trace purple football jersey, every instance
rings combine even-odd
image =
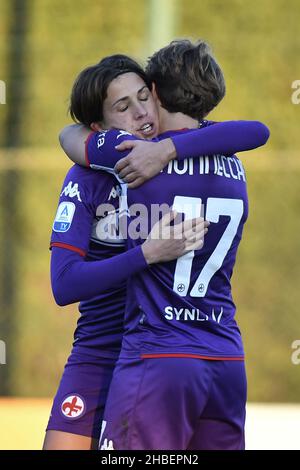
[[[85,257],[85,261],[105,260],[124,251],[124,241],[118,231],[117,217],[118,213],[119,193],[118,183],[113,176],[103,172],[97,172],[75,165],[69,170],[64,182],[54,223],[51,240],[51,247],[60,247],[75,251]],[[74,336],[74,348],[79,351],[106,357],[118,357],[122,338],[126,291],[126,282],[117,288],[111,289],[102,294],[85,301],[80,302],[79,306],[80,316]],[[110,211],[105,217],[101,211],[104,204],[109,204]],[[109,231],[106,230],[109,221]]]
[[[127,196],[129,211],[133,204],[140,204],[147,208],[148,226],[151,227],[151,210],[164,204],[175,209],[187,218],[202,216],[211,223],[202,249],[187,254],[175,261],[154,265],[129,279],[125,320],[125,332],[121,355],[131,357],[138,355],[145,357],[158,357],[166,355],[220,359],[228,358],[239,360],[243,359],[243,347],[239,329],[234,318],[236,309],[232,298],[230,281],[238,247],[242,234],[243,226],[248,216],[248,205],[245,174],[242,164],[236,156],[213,155],[191,159],[187,158],[181,162],[174,160],[158,175],[134,190],[127,190],[126,185],[122,185]],[[99,164],[99,146],[104,154],[113,147],[104,133],[98,138],[90,138],[87,147],[89,162]],[[144,240],[130,238],[130,225],[137,216],[132,216],[129,225],[128,249],[136,246]],[[178,131],[163,133],[159,138],[164,138],[177,135]]]

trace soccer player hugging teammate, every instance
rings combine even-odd
[[[126,184],[122,184],[122,192],[126,193],[130,217],[129,225],[136,220],[138,214],[130,214],[130,210],[136,202],[147,209],[147,220],[151,228],[151,208],[164,205],[183,214],[186,221],[202,214],[211,224],[202,249],[196,249],[176,260],[157,264],[132,274],[128,280],[124,335],[120,355],[116,365],[107,400],[100,440],[100,448],[131,449],[243,449],[246,394],[246,383],[243,348],[240,332],[234,318],[235,308],[232,298],[230,280],[237,251],[248,210],[245,174],[241,162],[231,153],[264,144],[268,137],[268,131],[261,123],[239,122],[213,124],[207,123],[199,130],[199,121],[215,107],[226,93],[222,72],[204,42],[175,41],[152,56],[146,70],[147,76],[154,84],[153,94],[159,114],[160,142],[144,144],[168,149],[167,154],[161,159],[155,176],[136,189],[127,189]],[[123,158],[120,175],[130,184],[135,178],[131,170],[124,175],[127,152],[117,152],[115,145],[125,139],[134,140],[134,136],[129,136],[117,130],[91,134],[87,141],[87,163],[93,168],[112,170],[118,159]],[[67,128],[62,135],[62,145],[70,156],[82,163],[83,143],[88,131],[78,128]],[[118,111],[126,113],[132,104],[127,95],[121,95],[109,86],[104,101],[108,106],[107,113],[113,110],[116,103],[126,104]],[[128,230],[127,249],[134,250],[143,242],[142,238],[131,237]],[[144,130],[150,133],[151,121],[146,119]],[[168,140],[167,146],[160,146],[163,138]],[[117,124],[106,125],[110,127],[122,127]]]
[[[161,225],[161,239],[150,237],[143,244],[124,253],[124,245],[115,222],[118,211],[118,181],[111,175],[74,165],[69,171],[63,184],[51,239],[51,277],[54,296],[59,306],[81,301],[79,308],[80,316],[74,336],[73,348],[67,362],[53,405],[43,449],[89,449],[97,446],[104,407],[113,369],[121,347],[126,296],[126,280],[133,274],[146,268],[148,264],[174,259],[202,244],[206,225],[201,218],[171,227],[171,222],[175,214],[166,214]],[[141,137],[155,135],[158,130],[158,115],[153,98],[147,85],[145,73],[137,63],[128,57],[115,56],[81,74],[75,84],[72,96],[71,111],[80,113],[77,105],[80,101],[80,88],[96,85],[100,102],[94,102],[94,108],[85,110],[86,124],[93,126],[93,121],[103,121],[100,91],[104,96],[111,82],[121,83],[122,95],[130,96],[131,103],[128,112],[123,113],[124,102],[117,103],[116,116],[122,116],[122,122],[127,130]],[[105,115],[109,125],[122,124],[113,120],[108,111]],[[151,133],[148,129],[151,121]],[[170,235],[167,240],[165,232]]]

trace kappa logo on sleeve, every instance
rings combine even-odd
[[[65,195],[65,196],[69,196],[70,198],[77,197],[78,201],[81,202],[82,202],[79,189],[78,188],[78,183],[74,183],[74,185],[73,186],[72,182],[71,180],[68,184],[63,190],[60,196]]]
[[[56,232],[67,232],[71,226],[76,207],[74,203],[72,202],[61,202],[59,205],[53,225],[53,230]]]

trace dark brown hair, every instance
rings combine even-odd
[[[74,83],[71,94],[70,105],[70,115],[75,122],[79,122],[89,126],[93,122],[99,122],[103,120],[103,103],[107,95],[107,89],[112,80],[122,74],[131,72],[136,74],[141,77],[150,89],[150,83],[143,69],[136,61],[125,55],[117,54],[103,58],[99,63],[85,69],[79,74]]]
[[[222,99],[225,94],[225,80],[221,69],[213,57],[207,43],[200,40],[194,44],[188,40],[176,40],[171,43],[154,54],[149,58],[146,69],[146,72],[150,81],[155,83],[157,94],[163,107],[171,113],[180,112],[199,120],[203,119]]]

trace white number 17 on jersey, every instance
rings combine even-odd
[[[204,266],[190,292],[190,297],[204,297],[207,291],[210,280],[216,272],[221,266],[231,246],[233,240],[237,232],[238,227],[243,214],[244,208],[243,200],[237,199],[215,198],[208,198],[205,217],[206,220],[217,223],[219,220],[220,215],[229,216],[230,221],[215,249]],[[192,264],[195,252],[192,251],[178,258],[175,269],[173,289],[178,295],[183,296],[187,295],[190,283]],[[181,213],[185,213],[185,220],[201,216],[202,199],[182,196],[176,196],[173,205],[173,209]]]

